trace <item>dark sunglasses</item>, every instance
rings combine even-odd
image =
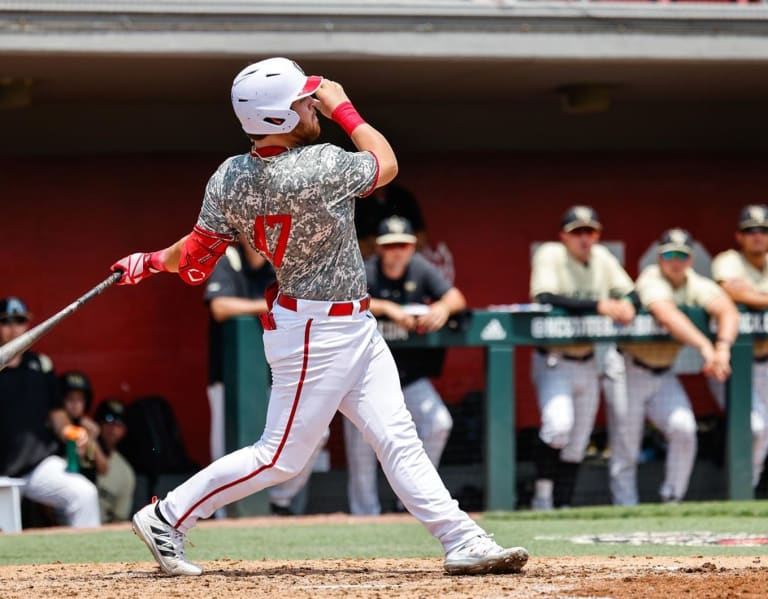
[[[750,234],[768,234],[768,227],[755,226],[753,227],[749,227],[742,229],[742,233]]]
[[[390,243],[382,245],[383,250],[384,249],[405,249],[413,245],[413,244],[408,243],[404,242],[398,242],[396,243]]]
[[[6,317],[0,318],[0,324],[4,325],[15,324],[24,324],[28,322],[27,318],[19,316],[12,317]]]
[[[681,251],[668,251],[661,253],[661,258],[664,260],[686,260],[691,256],[687,252]]]

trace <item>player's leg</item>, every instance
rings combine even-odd
[[[521,548],[502,549],[465,513],[451,497],[425,452],[416,432],[411,416],[405,406],[395,363],[384,340],[376,333],[374,341],[368,348],[365,357],[366,371],[342,402],[340,409],[363,434],[364,438],[375,450],[390,485],[405,506],[442,544],[446,553],[446,570],[455,573],[507,572],[520,570],[527,560],[527,552]]]
[[[355,346],[362,341],[350,326],[342,344],[339,331],[303,318],[294,313],[280,315],[274,310],[279,329],[264,332],[265,352],[272,368],[273,381],[263,435],[254,445],[237,450],[217,460],[176,488],[161,502],[160,511],[176,529],[185,532],[200,518],[207,518],[215,510],[258,491],[296,476],[305,466],[321,441],[343,395],[351,384],[348,379],[350,365],[355,361]]]
[[[184,552],[185,533],[200,519],[208,517],[218,508],[297,475],[306,464],[320,442],[343,396],[363,369],[359,358],[363,348],[369,345],[371,334],[352,320],[340,319],[329,326],[327,317],[317,322],[290,311],[274,309],[273,314],[278,328],[264,332],[265,353],[272,369],[273,382],[263,435],[254,445],[233,452],[217,460],[176,488],[157,504],[145,506],[133,518],[133,530],[147,545],[163,571],[175,575],[199,575],[203,569],[185,559]]]
[[[661,381],[657,392],[649,401],[648,410],[649,419],[664,435],[668,443],[665,470],[665,478],[660,490],[661,500],[675,502],[683,500],[687,490],[697,451],[696,423],[692,408],[684,389],[675,374],[670,371],[660,376]]]
[[[538,510],[550,510],[554,504],[554,485],[558,475],[560,460],[560,450],[568,443],[574,423],[571,374],[569,364],[555,354],[546,355],[536,351],[532,354],[532,376],[537,392],[537,399],[541,417],[539,435],[542,445],[538,447],[535,456],[536,476],[532,508]]]
[[[569,440],[560,452],[560,462],[554,492],[554,507],[560,507],[572,505],[574,491],[581,463],[584,457],[594,425],[599,402],[599,382],[596,362],[593,358],[583,362],[574,362],[569,369],[572,373],[573,389],[572,401],[573,409],[573,424]]]
[[[644,429],[646,402],[648,397],[656,393],[659,382],[659,377],[635,365],[629,357],[616,353],[621,363],[616,365],[613,357],[606,361],[606,383],[604,387],[606,394],[606,411],[610,449],[609,468],[609,483],[613,505],[638,505],[637,467]]]
[[[435,467],[439,465],[440,459],[451,432],[453,422],[450,413],[431,382],[426,378],[421,378],[403,387],[403,392],[406,406],[413,417],[418,436],[422,440],[426,453]]]
[[[66,472],[66,463],[60,456],[49,456],[40,463],[29,475],[25,477],[26,483],[21,492],[27,497],[42,504],[51,506],[64,513],[69,526],[78,527],[98,527],[100,523],[100,512],[97,487],[83,476],[79,474]]]
[[[209,438],[211,458],[214,460],[222,456],[226,453],[225,446],[225,407],[224,386],[222,382],[216,382],[211,384],[207,388],[207,394],[209,403],[210,415],[210,438]]]
[[[343,418],[343,427],[346,457],[348,469],[348,497],[350,513],[356,515],[372,516],[381,514],[381,507],[378,494],[378,463],[375,452],[365,440],[360,432],[348,419]]]
[[[753,362],[752,375],[752,406],[751,423],[753,438],[753,487],[759,484],[768,451],[768,362]]]
[[[297,504],[303,503],[297,497],[304,490],[308,483],[314,468],[315,463],[320,452],[327,442],[330,430],[326,429],[325,433],[308,461],[297,475],[281,483],[276,484],[268,489],[268,493],[270,502],[270,506],[273,512],[280,515],[290,515],[304,513],[300,505],[296,508]],[[294,508],[299,509],[296,512]]]
[[[215,460],[225,455],[225,407],[224,386],[222,382],[215,382],[207,386],[207,394],[209,403],[210,417],[210,432],[209,439],[211,460]],[[216,518],[223,518],[227,515],[223,508],[214,513]]]
[[[757,486],[761,476],[768,448],[768,362],[758,363],[753,361],[752,374],[752,405],[750,417],[751,430],[753,441],[752,448],[752,474],[753,486]],[[711,377],[707,377],[708,385],[719,407],[725,411],[726,383],[715,380]]]

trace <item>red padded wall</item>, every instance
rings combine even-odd
[[[458,285],[466,294],[471,306],[527,301],[530,243],[555,238],[560,216],[570,203],[590,203],[601,213],[607,239],[625,241],[629,274],[635,277],[638,258],[664,227],[685,225],[713,253],[730,246],[737,212],[744,203],[765,201],[764,161],[757,157],[692,157],[541,155],[455,155],[402,157],[400,181],[417,195],[424,211],[431,239],[446,242],[454,256]],[[2,254],[0,262],[0,295],[18,294],[26,300],[38,319],[51,315],[107,275],[110,263],[129,252],[163,247],[187,232],[195,221],[205,183],[221,156],[178,157],[134,156],[126,158],[48,158],[4,159],[0,170]],[[98,399],[114,394],[128,401],[142,394],[163,394],[174,404],[191,457],[202,464],[208,460],[208,410],[205,396],[207,319],[200,288],[188,288],[175,275],[153,277],[138,287],[111,289],[45,337],[35,348],[52,356],[58,369],[80,368],[91,375]],[[456,402],[469,390],[483,388],[482,353],[478,350],[452,350],[439,386],[447,401]],[[537,414],[529,381],[527,353],[522,351],[517,361],[518,426],[536,426]]]

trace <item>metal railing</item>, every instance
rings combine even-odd
[[[465,319],[434,333],[422,335],[409,334],[385,322],[380,322],[380,330],[392,347],[484,347],[486,354],[485,467],[486,489],[486,510],[510,510],[516,507],[515,404],[515,369],[514,354],[517,347],[585,342],[596,342],[669,340],[670,336],[649,313],[640,312],[629,326],[618,326],[607,317],[596,315],[575,316],[556,311],[536,311],[525,305],[474,311]],[[267,402],[268,374],[261,337],[261,328],[256,317],[239,317],[224,323],[224,382],[226,390],[226,434],[228,452],[250,444],[259,438],[264,427]],[[727,384],[726,418],[727,422],[725,459],[727,496],[732,499],[749,499],[753,498],[750,421],[752,386],[752,344],[755,337],[764,337],[768,327],[768,313],[744,313],[740,322],[740,334],[732,349],[732,375]],[[702,309],[685,309],[688,316],[706,334],[715,337],[707,314]],[[266,502],[262,500],[254,510],[243,513],[266,513]]]

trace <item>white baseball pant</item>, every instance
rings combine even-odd
[[[423,449],[401,391],[396,367],[388,347],[378,331],[376,320],[370,313],[356,310],[351,316],[327,316],[332,302],[297,300],[297,311],[287,310],[276,302],[272,312],[276,328],[264,332],[265,354],[272,369],[273,383],[264,432],[256,443],[220,458],[169,493],[162,503],[164,515],[175,528],[185,533],[201,518],[206,518],[220,507],[295,476],[307,463],[337,410],[352,421],[375,450],[390,484],[407,509],[440,541],[447,553],[483,531],[452,499]]]
[[[208,386],[207,391],[211,413],[210,432],[210,448],[212,461],[226,455],[225,446],[225,391],[223,383],[217,382]],[[306,465],[295,477],[269,488],[268,492],[271,503],[281,507],[289,507],[292,499],[302,491],[311,476],[316,458],[330,436],[327,428],[325,433],[315,451]],[[216,515],[224,517],[223,509]]]
[[[428,378],[421,378],[403,387],[405,404],[413,419],[417,433],[432,464],[437,467],[451,431],[453,423],[450,413]],[[378,469],[375,451],[364,441],[362,434],[345,418],[344,423],[344,435],[348,469],[348,496],[350,513],[354,515],[377,515],[382,512],[378,493]]]
[[[768,361],[760,362],[753,361],[752,370],[752,391],[750,421],[753,441],[752,458],[752,481],[753,487],[759,484],[768,451]],[[725,384],[708,377],[708,383],[715,399],[721,409],[725,410]]]
[[[64,515],[67,525],[80,528],[100,526],[100,512],[97,486],[80,474],[66,472],[66,461],[59,456],[48,456],[29,473],[22,477],[26,484],[20,489],[23,495],[36,502],[53,507],[59,513]]]
[[[598,373],[595,359],[580,361],[566,359],[556,352],[544,355],[535,350],[533,354],[532,369],[532,377],[537,390],[538,403],[541,414],[541,425],[539,435],[542,441],[553,448],[560,450],[560,459],[566,462],[579,463],[583,460],[593,427],[599,402],[599,392]]]
[[[671,369],[661,374],[656,374],[634,362],[631,356],[621,354],[617,351],[608,351],[605,357],[606,382],[604,386],[610,451],[609,472],[612,500],[615,505],[638,505],[637,466],[641,447],[646,416],[666,438],[668,444],[665,466],[665,477],[659,492],[663,500],[682,500],[688,488],[697,450],[696,421],[688,398],[679,380]]]

